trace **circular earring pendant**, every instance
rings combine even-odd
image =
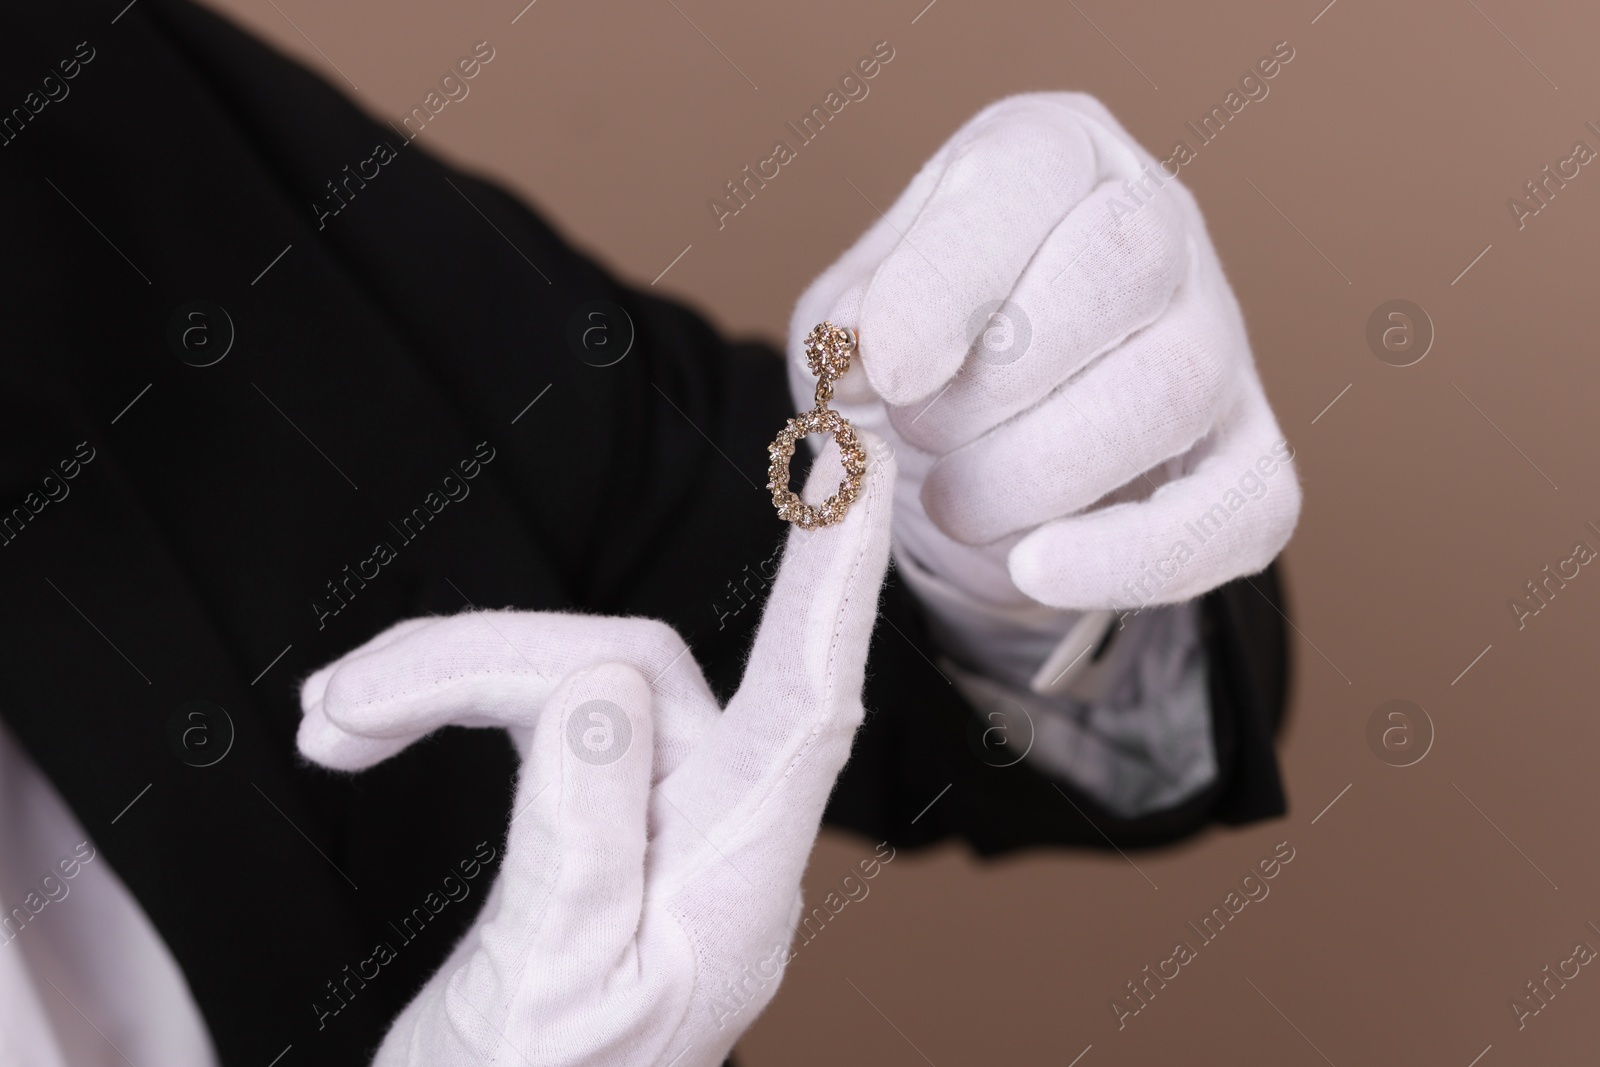
[[[833,382],[849,369],[850,355],[858,345],[854,331],[824,321],[809,333],[805,345],[808,366],[818,377],[814,409],[791,418],[769,447],[769,489],[779,517],[808,530],[839,523],[860,492],[867,459],[853,426],[841,415],[827,406],[833,395]],[[817,433],[831,433],[839,449],[845,473],[836,492],[817,507],[806,503],[789,487],[791,462],[798,439]]]

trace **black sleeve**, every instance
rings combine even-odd
[[[0,653],[0,714],[60,790],[177,956],[227,1063],[267,1062],[292,1042],[298,1062],[359,1063],[475,914],[487,876],[456,902],[439,889],[500,842],[517,761],[497,732],[451,730],[356,779],[331,775],[296,760],[297,680],[399,619],[474,606],[659,616],[675,625],[724,696],[736,685],[783,529],[764,490],[767,441],[791,411],[780,356],[764,346],[726,342],[693,312],[616,281],[500,188],[442,165],[401,127],[369,119],[327,85],[205,11],[178,0],[116,0],[13,12],[0,63],[0,192],[10,210],[0,265],[7,361],[0,368],[0,596],[8,619]],[[966,747],[968,709],[931,663],[937,656],[909,592],[890,581],[869,665],[868,719],[828,814],[837,824],[909,845],[960,834],[984,852],[1035,844],[1147,844],[1284,810],[1270,739],[1283,703],[1284,640],[1271,573],[1206,598],[1220,778],[1181,810],[1126,825],[1022,766],[994,771]],[[198,753],[182,727],[199,707],[213,747]],[[376,977],[351,983],[380,943],[394,950]]]
[[[933,650],[909,591],[890,581],[883,616],[896,625],[876,631],[867,690],[868,716],[827,813],[832,823],[901,847],[925,845],[950,836],[963,837],[977,852],[987,855],[1038,845],[1128,849],[1162,845],[1190,836],[1211,823],[1242,824],[1284,814],[1286,804],[1273,745],[1286,707],[1288,661],[1282,587],[1276,565],[1258,575],[1232,582],[1202,599],[1199,626],[1207,663],[1212,738],[1218,764],[1214,782],[1177,806],[1131,820],[1118,816],[1073,784],[1034,771],[1028,762],[1000,759],[980,739],[984,724],[961,699],[934,664],[916,656],[881,654],[895,643]]]

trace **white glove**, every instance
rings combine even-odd
[[[789,334],[791,380],[797,403],[808,408],[814,384],[802,357],[805,332],[825,318],[859,331],[859,359],[837,385],[836,408],[888,439],[901,460],[895,523],[895,555],[925,600],[948,601],[951,590],[971,600],[969,626],[989,625],[994,608],[1010,610],[1025,629],[1068,631],[1075,614],[1040,620],[1040,604],[1055,609],[1124,609],[1183,602],[1267,565],[1287,543],[1301,498],[1292,462],[1254,367],[1244,323],[1194,199],[1091,97],[1070,92],[1011,97],[985,109],[939,150],[878,222],[800,298]],[[946,622],[961,609],[934,603]]]
[[[474,928],[393,1025],[374,1062],[381,1067],[462,1067],[484,1063],[716,1066],[775,991],[800,905],[800,881],[825,804],[863,714],[861,695],[868,644],[887,561],[894,462],[884,457],[869,460],[862,493],[841,525],[790,538],[739,692],[722,712],[678,634],[656,621],[539,613],[493,612],[404,622],[311,677],[304,686],[300,750],[318,763],[348,771],[371,766],[444,724],[506,725],[524,760],[500,875]],[[841,477],[835,448],[817,462],[805,498],[818,503]]]

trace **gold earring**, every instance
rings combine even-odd
[[[790,419],[769,447],[769,488],[779,517],[808,530],[838,523],[859,494],[867,457],[850,422],[827,405],[833,396],[833,383],[849,369],[851,352],[858,348],[855,331],[826,321],[814,327],[805,340],[807,365],[818,377],[814,409]],[[813,433],[831,433],[837,443],[845,472],[837,492],[817,507],[805,503],[789,488],[790,464],[798,440]]]

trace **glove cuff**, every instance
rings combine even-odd
[[[1048,694],[1063,691],[1092,659],[1088,652],[1098,645],[1114,621],[1114,613],[1063,610],[1036,603],[999,605],[981,600],[929,571],[897,542],[894,556],[900,575],[921,602],[940,648],[953,660],[1009,688]],[[1036,680],[1047,674],[1042,689]]]

